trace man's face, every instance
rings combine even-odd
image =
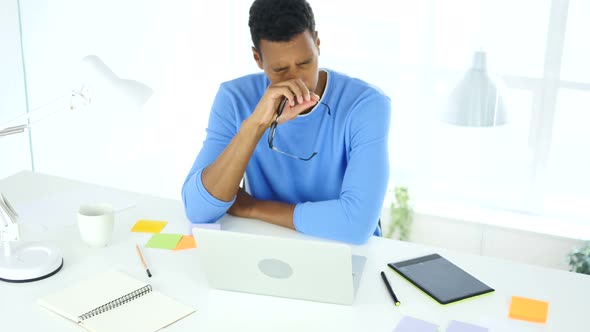
[[[266,40],[260,40],[259,53],[253,48],[254,57],[260,69],[264,70],[271,83],[275,83],[298,78],[303,81],[310,91],[318,93],[316,90],[318,83],[318,66],[319,44],[319,37],[314,39],[312,34],[307,30],[286,42],[274,42]]]

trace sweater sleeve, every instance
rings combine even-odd
[[[366,242],[376,229],[388,183],[389,173],[388,140],[391,108],[389,98],[383,95],[378,95],[358,103],[354,108],[347,124],[346,134],[349,141],[348,162],[338,199],[315,202],[308,202],[297,204],[294,214],[294,224],[298,231],[312,235],[357,244],[361,244]]]
[[[191,223],[212,223],[223,217],[226,212],[234,202],[235,198],[228,202],[220,200],[210,194],[204,186],[201,177],[204,168],[211,164],[221,153],[229,143],[236,133],[237,129],[234,118],[234,106],[228,93],[222,84],[214,100],[209,119],[206,138],[200,151],[183,185],[181,193],[186,215]]]

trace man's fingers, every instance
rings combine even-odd
[[[291,92],[291,97],[287,97],[289,100],[289,104],[292,106],[311,100],[310,92],[304,82],[300,79],[294,79],[287,81],[281,82],[276,84],[277,87],[287,87]]]
[[[297,100],[299,104],[310,100],[310,92],[309,90],[302,80],[298,79],[292,81],[298,88],[299,92],[300,92],[297,96]]]
[[[296,96],[295,94],[289,86],[278,86],[274,88],[273,87],[274,93],[274,99],[278,99],[278,103],[274,104],[279,105],[282,99],[282,98],[286,98],[289,100],[289,104],[293,106],[294,106],[293,101],[295,100]]]
[[[289,106],[291,105],[286,106],[280,118],[279,119],[279,124],[281,124],[294,118],[304,111],[316,105],[318,101],[311,100],[310,101],[306,101],[295,106]]]
[[[263,107],[264,111],[261,118],[261,122],[266,123],[270,126],[272,122],[280,118],[279,123],[283,123],[292,119],[307,109],[314,106],[321,99],[318,95],[308,89],[304,82],[300,79],[294,79],[292,80],[280,82],[269,86],[267,92],[263,98],[265,101],[258,106]],[[289,100],[285,106],[282,114],[279,116],[278,112],[281,102],[285,99]]]

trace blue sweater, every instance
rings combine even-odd
[[[246,190],[256,199],[278,201],[296,205],[293,218],[295,228],[300,232],[315,236],[358,244],[365,243],[372,234],[380,235],[378,222],[389,178],[388,137],[390,118],[390,99],[376,88],[362,81],[334,71],[324,69],[328,74],[327,84],[320,102],[309,114],[302,115],[277,127],[273,144],[277,148],[290,154],[306,158],[316,151],[316,156],[309,161],[302,161],[271,150],[268,146],[268,129],[258,143],[246,169]],[[250,116],[270,83],[264,73],[246,76],[221,84],[211,110],[206,139],[183,185],[182,196],[187,217],[192,223],[211,223],[222,217],[235,201],[224,202],[210,195],[202,184],[201,171],[215,160],[237,133],[243,121]]]

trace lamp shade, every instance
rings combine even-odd
[[[506,107],[501,95],[497,84],[489,77],[487,69],[487,60],[486,53],[482,51],[476,51],[473,57],[473,62],[472,66],[458,83],[451,94],[446,108],[442,114],[442,120],[447,123],[454,125],[472,127],[488,127],[502,125],[508,123]]]
[[[123,79],[119,78],[100,58],[94,55],[90,55],[83,58],[81,62],[79,79],[82,86],[81,90],[88,98],[100,100],[108,99],[110,102],[114,101],[132,105],[138,107],[144,105],[153,94],[153,90],[146,85],[135,80]]]

